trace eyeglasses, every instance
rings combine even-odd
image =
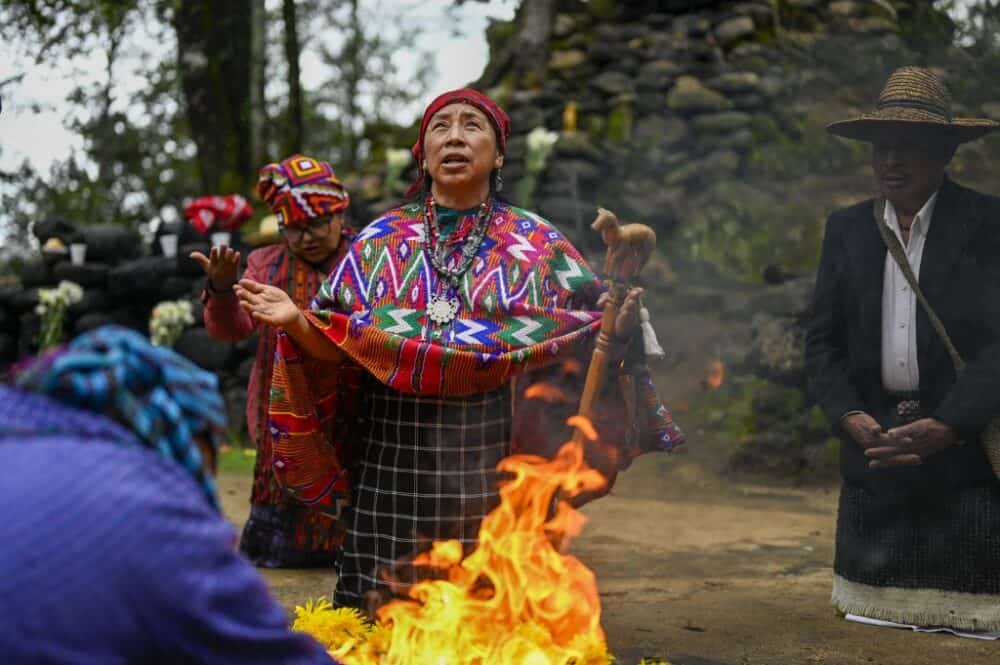
[[[320,240],[325,238],[330,235],[332,218],[314,221],[302,226],[286,226],[282,227],[281,232],[288,241],[294,243],[300,242],[307,231],[314,240]]]

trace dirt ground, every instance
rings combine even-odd
[[[689,451],[679,455],[646,455],[619,477],[612,494],[584,508],[589,521],[569,550],[596,573],[603,608],[602,621],[611,650],[623,665],[632,665],[644,657],[666,658],[674,665],[951,665],[1000,665],[1000,643],[852,624],[839,617],[829,603],[837,487],[780,487],[774,481],[736,482],[719,473],[721,451],[709,444],[687,405],[701,384],[708,361],[729,344],[745,342],[749,332],[745,322],[723,320],[692,309],[679,295],[669,303],[661,302],[663,314],[656,326],[664,346],[674,357],[658,366],[657,386],[690,438]],[[332,592],[335,579],[333,571],[261,571],[286,608]],[[219,478],[225,512],[238,526],[247,517],[250,476],[228,474]],[[729,293],[736,304],[747,294]]]
[[[644,457],[620,477],[613,494],[584,508],[590,520],[570,550],[597,574],[603,609],[603,624],[611,650],[624,665],[631,665],[644,656],[667,658],[675,665],[789,665],[793,664],[882,665],[1000,664],[1000,643],[856,625],[839,618],[829,604],[836,495],[836,488],[790,489],[725,481],[706,471],[693,455]],[[287,609],[308,599],[331,593],[336,576],[330,571],[263,571],[264,576]],[[219,478],[227,515],[238,525],[246,517],[249,476],[231,474]]]

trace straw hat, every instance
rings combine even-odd
[[[837,136],[864,141],[873,141],[895,130],[916,130],[958,143],[974,140],[1000,127],[1000,123],[988,119],[960,118],[952,117],[950,97],[939,78],[931,70],[921,67],[907,66],[894,70],[880,94],[874,111],[854,119],[835,122],[827,126],[827,131]]]

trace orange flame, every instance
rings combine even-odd
[[[432,580],[418,581],[408,592],[410,599],[392,601],[378,610],[379,623],[390,633],[382,639],[372,640],[340,659],[349,665],[375,663],[473,665],[545,665],[573,663],[611,663],[600,622],[601,610],[594,574],[574,557],[564,553],[567,542],[581,530],[586,519],[564,500],[579,493],[600,489],[607,483],[603,476],[584,462],[582,445],[571,442],[564,445],[552,460],[532,455],[512,455],[497,466],[511,477],[500,489],[501,504],[482,521],[476,549],[463,559],[459,541],[436,542],[430,551],[415,558],[415,565],[435,567],[441,573]],[[588,439],[594,433],[592,424],[575,419],[571,424],[582,428]]]
[[[526,389],[524,394],[526,399],[538,399],[550,403],[568,403],[572,400],[566,393],[557,387],[546,383],[538,383],[530,386]]]
[[[725,368],[721,360],[715,359],[710,362],[708,368],[706,376],[704,380],[704,385],[713,390],[720,388],[723,384],[725,375]]]
[[[564,373],[569,376],[580,376],[583,370],[583,368],[579,360],[572,358],[566,358],[561,365]]]

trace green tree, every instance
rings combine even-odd
[[[26,163],[12,173],[1,174],[3,203],[0,221],[10,239],[23,247],[30,220],[57,217],[80,223],[113,222],[134,225],[153,219],[193,190],[193,146],[179,111],[180,90],[174,66],[160,62],[148,64],[150,53],[141,54],[138,73],[147,83],[135,96],[126,95],[116,83],[127,63],[121,55],[132,34],[143,32],[143,38],[170,45],[173,32],[163,20],[162,7],[154,2],[104,2],[81,8],[76,2],[10,2],[0,10],[0,36],[27,53],[35,53],[35,61],[72,69],[82,57],[98,52],[104,59],[104,74],[98,81],[78,83],[68,95],[68,126],[84,139],[82,148],[44,174],[35,171]]]
[[[395,146],[399,132],[391,118],[424,95],[433,69],[430,53],[423,45],[424,29],[407,20],[405,7],[393,8],[355,0],[346,0],[336,3],[322,3],[311,8],[313,32],[307,37],[329,74],[317,89],[307,93],[307,144],[310,150],[329,157],[344,171],[358,171],[369,156],[380,155],[383,148]],[[413,72],[402,72],[393,56],[405,52],[416,63]]]
[[[198,148],[198,169],[202,193],[248,192],[252,188],[254,168],[252,161],[250,107],[252,22],[253,10],[251,0],[177,0],[174,4],[171,20],[176,36],[176,60],[185,102],[185,113],[192,137]]]

